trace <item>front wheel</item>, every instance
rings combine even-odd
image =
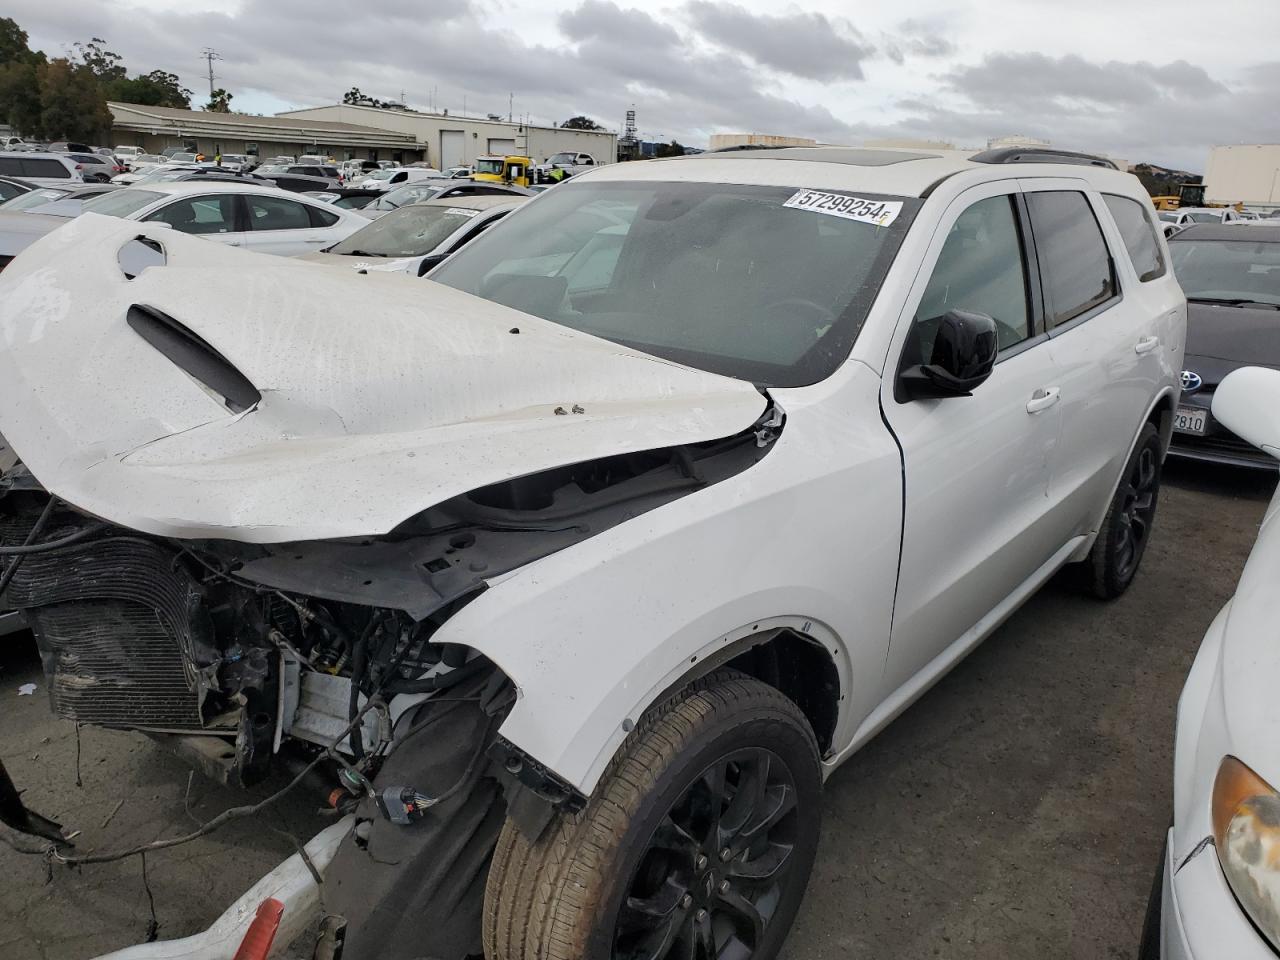
[[[1124,593],[1132,581],[1147,547],[1155,518],[1161,475],[1162,449],[1158,432],[1152,424],[1146,423],[1140,433],[1088,558],[1092,593],[1101,599],[1113,599]]]
[[[532,843],[508,820],[493,858],[485,897],[484,946],[488,960],[772,960],[779,951],[800,904],[816,852],[820,828],[821,767],[813,732],[795,704],[771,687],[733,671],[722,671],[690,686],[649,713],[627,739],[582,814],[560,816]]]

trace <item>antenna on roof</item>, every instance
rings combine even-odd
[[[223,59],[212,47],[205,47],[202,52],[202,56],[207,62],[207,72],[211,98],[213,97],[215,76],[213,68],[213,61]]]

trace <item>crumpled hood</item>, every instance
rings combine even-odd
[[[752,385],[677,365],[412,276],[365,275],[239,251],[160,227],[86,214],[37,242],[0,275],[0,431],[43,486],[81,509],[128,527],[159,535],[266,543],[384,533],[412,515],[453,496],[510,478],[592,458],[724,437],[748,428],[764,411],[765,399]],[[260,391],[262,400],[240,414],[148,342],[125,321],[132,305],[143,305],[175,319],[233,365]],[[119,247],[142,234],[162,244],[168,261],[127,280],[118,263]]]

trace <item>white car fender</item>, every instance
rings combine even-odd
[[[852,363],[830,381],[813,389],[772,391],[788,418],[774,449],[743,473],[653,510],[508,575],[452,617],[435,636],[438,642],[467,644],[493,659],[518,687],[518,701],[500,731],[508,741],[588,795],[627,733],[658,696],[720,649],[785,626],[821,644],[835,663],[840,682],[838,717],[831,743],[837,752],[875,702],[889,637],[901,528],[901,466],[897,446],[880,419],[876,400],[880,380],[862,364]],[[802,394],[834,392],[819,405],[805,402]]]

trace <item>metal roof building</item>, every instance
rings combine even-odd
[[[173,146],[210,155],[221,153],[248,153],[264,159],[279,155],[321,154],[341,160],[351,157],[413,162],[422,159],[422,148],[411,133],[374,126],[367,126],[320,117],[294,118],[190,110],[113,102],[107,103],[113,118],[111,145],[137,145],[152,154]]]
[[[492,119],[399,109],[385,109],[360,105],[336,104],[288,111],[277,115],[277,119],[304,120],[317,123],[368,124],[410,134],[431,165],[441,169],[472,163],[477,156],[488,154],[515,154],[528,156],[538,163],[559,152],[582,152],[590,154],[601,164],[617,161],[617,134],[609,131],[589,131],[524,123],[519,120]]]
[[[1253,209],[1267,211],[1280,208],[1280,144],[1252,144],[1248,145],[1224,145],[1211,148],[1205,173],[1206,201],[1213,203],[1233,204],[1240,202]]]

